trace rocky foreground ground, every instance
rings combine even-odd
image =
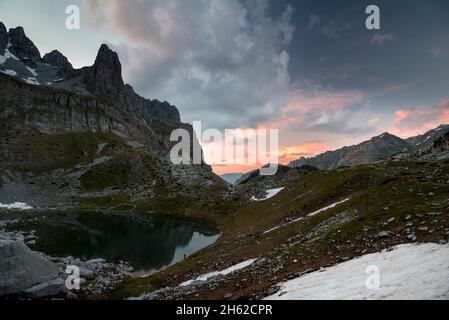
[[[13,298],[30,299],[53,297],[67,299],[76,299],[83,296],[95,296],[113,288],[126,278],[131,276],[133,269],[130,265],[122,262],[118,264],[108,263],[103,259],[96,259],[85,261],[71,257],[59,258],[49,257],[42,253],[32,251],[24,242],[24,237],[18,236],[16,240],[0,240],[0,296]],[[78,268],[80,279],[80,288],[72,291],[68,290],[74,282],[67,278],[72,275],[73,265]]]

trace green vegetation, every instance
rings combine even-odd
[[[84,174],[80,178],[82,189],[84,191],[101,191],[108,187],[125,188],[128,186],[132,172],[131,166],[125,159],[115,158],[113,159],[90,169]]]
[[[222,284],[219,289],[212,292],[206,288],[195,293],[206,299],[222,299],[225,292],[233,292],[233,298],[246,297],[264,293],[269,287],[298,273],[331,265],[368,252],[376,252],[394,245],[414,241],[410,235],[416,236],[418,242],[436,242],[447,238],[446,232],[449,228],[449,162],[425,164],[404,161],[390,162],[337,170],[313,172],[286,185],[284,190],[275,197],[263,202],[248,202],[249,195],[242,195],[238,198],[220,204],[231,210],[225,214],[214,214],[214,218],[220,225],[222,236],[216,244],[163,271],[149,277],[129,280],[107,298],[119,298],[133,296],[167,286],[174,286],[196,275],[215,270],[225,268],[244,259],[264,257],[270,262],[255,275],[248,272],[242,272]],[[309,213],[351,196],[349,201],[309,218]],[[299,217],[305,218],[267,233],[263,232]],[[422,226],[426,226],[429,231],[423,231]],[[246,286],[240,285],[243,278]],[[183,298],[199,298],[187,296]]]
[[[70,169],[74,167],[78,164],[91,162],[97,157],[111,153],[116,148],[125,146],[125,142],[116,135],[109,133],[92,133],[94,132],[57,134],[48,135],[40,132],[30,127],[18,126],[12,121],[5,119],[1,119],[0,140],[0,144],[5,146],[0,154],[0,158],[4,165],[10,164],[14,168],[20,171],[32,171],[35,175],[57,169]],[[100,155],[97,154],[99,144],[106,144]]]

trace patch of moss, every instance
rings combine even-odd
[[[127,188],[130,178],[133,172],[131,165],[125,160],[113,159],[102,164],[95,166],[82,175],[80,179],[82,190],[90,192],[101,191],[108,187]]]

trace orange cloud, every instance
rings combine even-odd
[[[300,145],[284,147],[279,149],[278,154],[279,152],[279,162],[283,164],[287,164],[296,159],[303,157],[311,157],[324,152],[330,149],[330,147],[327,143],[310,141]]]
[[[262,166],[260,165],[241,165],[237,164],[235,165],[214,165],[213,164],[212,169],[215,174],[220,175],[228,173],[245,173],[254,170],[258,169]]]
[[[405,119],[409,117],[412,113],[411,111],[405,110],[397,110],[395,114],[395,121],[398,123],[402,122]]]
[[[326,151],[330,149],[329,145],[325,143],[317,141],[311,141],[300,145],[292,146],[282,147],[278,149],[279,161],[277,161],[281,164],[287,165],[292,161],[298,159],[302,157],[311,157]],[[219,175],[227,173],[249,172],[253,170],[258,169],[265,164],[258,163],[253,165],[240,164],[218,165],[214,165],[212,166],[214,173]]]
[[[290,103],[284,108],[283,112],[287,113],[290,111],[299,111],[302,113],[314,110],[336,110],[345,108],[355,103],[360,102],[363,98],[363,94],[358,91],[317,91],[310,95],[311,94],[305,95],[304,93],[300,92],[295,95]]]
[[[430,108],[422,108],[424,107],[409,109],[403,109],[395,112],[394,125],[389,131],[394,134],[403,137],[415,136],[432,129],[442,124],[449,124],[449,98],[441,101],[436,105]]]
[[[262,128],[279,128],[300,123],[307,114],[316,111],[335,111],[347,108],[348,107],[363,100],[364,96],[360,91],[339,91],[317,90],[311,93],[307,93],[300,91],[295,92],[287,105],[282,108],[276,119],[258,125]]]

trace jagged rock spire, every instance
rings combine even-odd
[[[13,28],[9,30],[9,41],[11,45],[9,49],[11,53],[12,53],[18,58],[25,61],[28,60],[36,62],[41,60],[41,56],[39,51],[32,41],[26,36],[23,27],[16,27],[18,28]]]
[[[85,69],[83,72],[84,81],[89,91],[95,94],[117,98],[123,98],[124,92],[124,83],[122,77],[122,67],[117,53],[111,50],[107,45],[103,44],[100,48],[93,66]]]

